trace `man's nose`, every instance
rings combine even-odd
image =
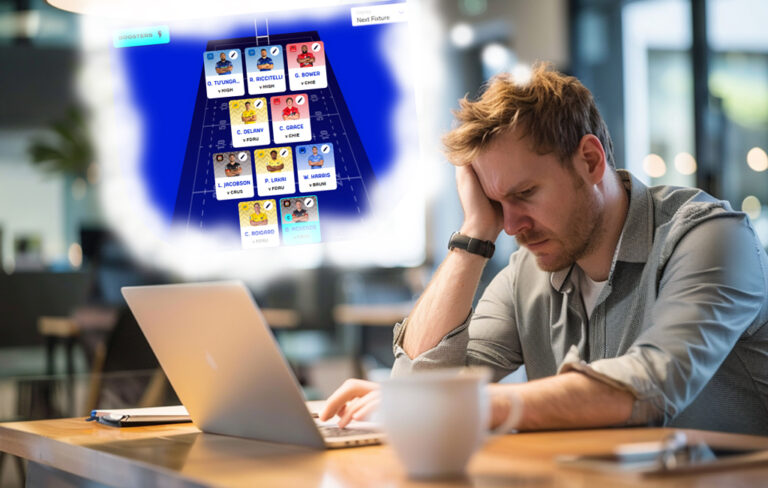
[[[531,229],[533,226],[533,220],[523,211],[518,206],[510,204],[503,203],[502,206],[504,230],[508,235],[513,236],[527,230]]]

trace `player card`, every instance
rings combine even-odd
[[[255,158],[256,178],[259,195],[263,196],[295,193],[294,168],[292,151],[291,147],[274,147],[276,148],[259,149],[254,152]]]
[[[300,192],[307,193],[318,191],[336,190],[337,186],[334,155],[333,145],[330,143],[322,143],[316,144],[301,145],[296,147],[296,163],[298,175]]]
[[[286,51],[290,82],[290,90],[295,91],[324,88],[327,88],[327,79],[324,44],[321,40],[301,43],[287,44]]]
[[[254,194],[253,178],[250,151],[233,151],[235,152],[217,153],[213,155],[214,182],[216,193],[216,198],[220,200],[252,198]]]
[[[316,243],[321,241],[318,206],[318,201],[316,195],[285,198],[280,200],[283,242],[288,245]]]
[[[260,94],[282,92],[286,91],[285,70],[282,47],[278,45],[262,46],[246,48],[246,65],[249,94]]]
[[[241,202],[238,205],[242,248],[247,249],[278,246],[280,243],[278,225],[278,220],[276,204],[275,200],[261,200]]]
[[[275,143],[283,143],[305,141],[311,140],[312,136],[311,131],[309,102],[306,94],[301,93],[292,95],[276,96],[271,98],[271,109],[273,136]]]
[[[215,98],[241,96],[245,94],[245,86],[243,78],[243,73],[242,62],[239,49],[230,49],[218,51],[206,51],[204,54],[204,67],[206,79],[207,98]]]
[[[248,99],[231,100],[229,103],[230,122],[232,137],[232,147],[260,146],[269,144],[269,127],[267,107],[267,102],[265,98],[252,98]]]

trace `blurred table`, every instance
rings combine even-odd
[[[410,301],[383,304],[342,304],[336,305],[333,309],[333,316],[336,323],[354,325],[391,327],[408,316],[414,307],[416,302],[411,301]]]
[[[288,329],[295,328],[299,325],[301,317],[297,311],[292,309],[268,308],[262,308],[261,311],[267,323],[271,328],[278,329]]]
[[[408,480],[392,449],[388,445],[320,451],[294,446],[202,433],[192,424],[117,429],[77,418],[0,424],[0,450],[30,460],[29,486],[48,486],[63,481],[75,487],[85,479],[116,486],[248,486],[293,487],[331,486],[340,487],[379,486],[438,486]],[[467,478],[451,481],[450,486],[496,487],[504,486],[569,487],[686,487],[765,486],[768,481],[768,464],[731,470],[662,477],[643,478],[631,475],[608,475],[563,468],[554,461],[557,455],[610,453],[616,445],[629,442],[660,441],[675,430],[663,428],[636,428],[528,433],[494,438],[470,461]],[[685,430],[690,442],[703,441],[724,446],[768,448],[768,437],[763,437]]]
[[[354,338],[351,354],[354,362],[354,376],[361,378],[367,377],[363,363],[363,357],[365,353],[365,346],[369,336],[367,332],[367,327],[382,327],[391,328],[410,314],[415,305],[416,301],[405,301],[379,304],[341,304],[334,306],[332,313],[335,323],[359,328]]]

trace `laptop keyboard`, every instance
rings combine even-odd
[[[341,437],[361,435],[366,435],[375,434],[378,432],[373,430],[354,428],[349,429],[347,428],[341,429],[343,428],[328,426],[320,426],[319,429],[321,433],[324,437]]]

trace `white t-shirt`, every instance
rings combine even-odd
[[[593,280],[579,267],[579,284],[582,298],[588,318],[591,315],[596,305],[597,300],[608,280],[606,280],[599,282]]]

